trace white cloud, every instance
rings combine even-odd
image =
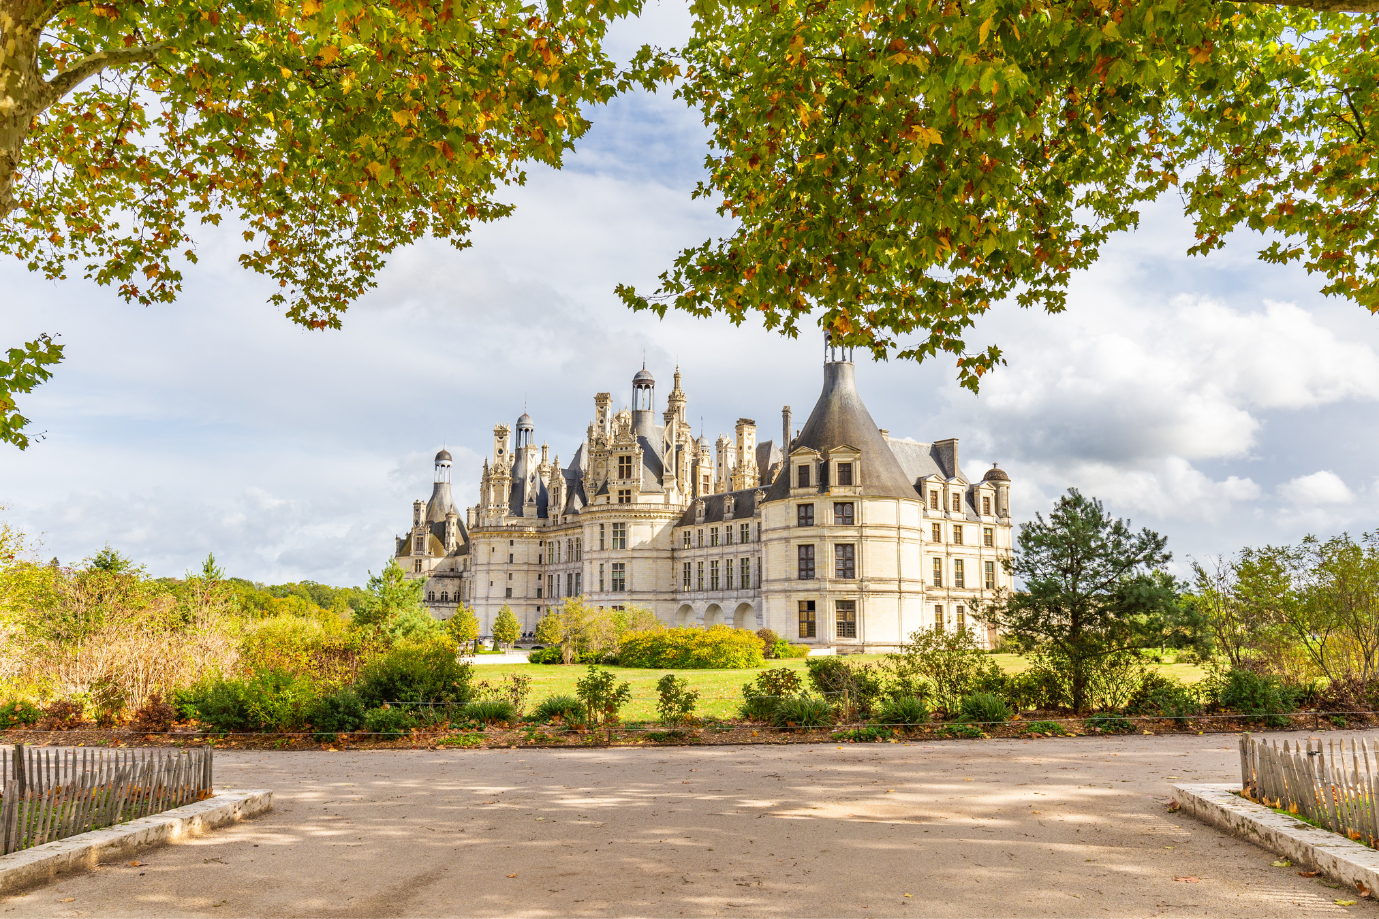
[[[1310,507],[1318,505],[1352,503],[1356,497],[1341,478],[1330,470],[1322,470],[1309,475],[1297,477],[1278,486],[1278,493],[1283,499],[1301,507]]]

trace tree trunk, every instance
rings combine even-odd
[[[23,149],[35,114],[35,104],[46,92],[47,87],[38,68],[37,57],[41,33],[41,5],[31,0],[0,3],[0,220],[4,219],[15,209],[14,180],[20,169]]]

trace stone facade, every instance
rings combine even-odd
[[[969,612],[1010,582],[1000,562],[1011,551],[1010,481],[996,466],[974,483],[960,471],[956,438],[929,443],[893,438],[876,426],[857,393],[850,355],[830,348],[822,393],[804,427],[792,435],[790,408],[782,410],[782,439],[758,442],[755,421],[738,418],[733,436],[721,435],[713,446],[690,433],[680,370],[659,421],[655,413],[655,380],[643,367],[633,378],[633,408],[613,412],[609,393],[598,393],[584,440],[566,467],[535,439],[534,422],[524,412],[513,429],[498,424],[479,484],[479,501],[459,515],[451,493],[449,452],[437,454],[432,499],[414,502],[411,533],[396,540],[397,560],[413,578],[426,578],[426,604],[437,618],[449,618],[461,602],[476,609],[484,635],[505,603],[530,635],[546,609],[579,594],[602,607],[643,606],[669,624],[769,627],[795,642],[856,651],[893,648],[916,628],[975,628]],[[996,639],[983,630],[983,644]]]

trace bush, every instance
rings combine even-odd
[[[479,699],[487,701],[491,700],[504,701],[510,704],[516,716],[520,719],[524,712],[527,698],[530,692],[531,677],[523,674],[509,674],[501,679],[495,686],[485,681],[480,681],[473,687]]]
[[[669,726],[691,722],[694,717],[695,708],[700,695],[698,691],[688,689],[688,680],[671,674],[666,674],[657,683],[658,699],[658,715],[662,724]]]
[[[631,695],[630,684],[626,682],[617,683],[615,673],[590,666],[585,676],[576,683],[576,694],[584,704],[589,724],[596,727],[600,722],[606,727],[610,744],[613,724],[617,723],[621,707],[629,701]]]
[[[1284,727],[1289,721],[1281,714],[1293,711],[1296,701],[1295,691],[1276,676],[1256,673],[1242,668],[1234,668],[1227,673],[1218,690],[1218,700],[1223,707],[1249,717],[1261,718],[1267,726]]]
[[[1058,736],[1064,736],[1068,733],[1060,723],[1052,721],[1037,721],[1026,724],[1024,729],[1026,733]]]
[[[1202,706],[1191,689],[1179,681],[1151,671],[1145,675],[1140,685],[1126,707],[1128,713],[1138,715],[1154,715],[1171,718],[1182,718],[1198,715]]]
[[[582,723],[585,715],[585,705],[577,698],[570,695],[561,694],[548,697],[536,706],[531,719],[539,723],[551,722],[558,718],[568,724]]]
[[[164,700],[160,693],[151,693],[144,706],[135,711],[130,727],[137,732],[148,733],[161,733],[169,731],[177,719],[178,710]]]
[[[259,727],[250,714],[245,699],[246,687],[243,681],[233,680],[212,680],[193,687],[179,700],[185,712],[190,713],[197,721],[219,733],[233,733],[253,730]]]
[[[560,664],[564,661],[559,647],[550,647],[530,652],[528,656],[528,662],[534,664],[541,664],[545,665]]]
[[[810,649],[809,646],[804,645],[790,644],[784,639],[779,639],[776,644],[774,650],[774,656],[778,659],[799,659],[808,658]]]
[[[801,695],[778,700],[772,716],[773,723],[779,727],[814,728],[831,723],[832,710],[828,702],[824,699],[812,696]]]
[[[1135,732],[1135,727],[1132,722],[1119,714],[1114,712],[1102,712],[1094,715],[1085,722],[1089,729],[1111,734],[1130,733]]]
[[[951,738],[979,739],[987,737],[986,733],[974,725],[964,723],[944,725],[937,733],[938,737]]]
[[[367,711],[364,718],[364,727],[367,732],[389,736],[399,736],[407,732],[412,724],[412,720],[406,712],[398,707],[385,705]]]
[[[818,692],[835,704],[845,705],[844,717],[851,718],[855,714],[868,715],[882,696],[885,688],[880,672],[871,664],[850,662],[838,656],[824,656],[807,659],[806,664],[810,681]]]
[[[668,628],[628,633],[621,638],[618,647],[618,661],[624,667],[671,669],[744,669],[764,666],[761,641],[752,631],[718,625],[705,629],[694,627]]]
[[[967,723],[988,724],[1003,723],[1009,720],[1010,713],[1005,701],[998,696],[988,693],[973,693],[962,700],[960,711],[960,721]]]
[[[503,699],[491,699],[482,701],[470,702],[464,707],[463,712],[466,719],[487,724],[500,723],[512,724],[519,718],[516,708],[511,701]]]
[[[768,628],[761,628],[756,631],[756,636],[762,641],[763,647],[763,656],[767,659],[772,659],[776,656],[775,651],[776,645],[784,640],[773,630]]]
[[[308,676],[277,668],[257,672],[250,679],[244,691],[243,702],[251,721],[275,731],[295,731],[306,727],[309,716],[321,695],[318,685]]]
[[[927,701],[915,696],[898,696],[887,700],[881,705],[876,715],[877,723],[888,725],[916,725],[926,723],[930,720],[931,712]]]
[[[318,739],[333,739],[333,735],[357,731],[365,725],[366,707],[356,692],[347,688],[319,698],[310,709],[307,717],[310,724],[317,732]]]
[[[470,700],[473,694],[471,686],[472,667],[459,661],[449,641],[440,640],[419,644],[403,643],[364,666],[355,688],[367,708],[374,709],[386,703],[436,703],[462,705]]]
[[[42,711],[36,706],[29,702],[19,699],[15,699],[0,705],[0,730],[32,726],[38,723],[42,716]]]
[[[1016,710],[1042,710],[1066,707],[1071,702],[1061,682],[1052,674],[1044,670],[1031,668],[1008,677],[1006,684],[1006,696]]]
[[[70,700],[58,700],[44,707],[39,725],[40,729],[48,731],[61,731],[72,730],[80,727],[85,720],[84,713],[84,707],[81,703]]]
[[[889,728],[874,724],[861,727],[838,732],[831,735],[831,739],[852,742],[878,742],[889,740],[896,735]]]
[[[977,644],[970,631],[939,631],[932,629],[919,629],[911,634],[899,652],[888,656],[895,686],[892,694],[932,697],[937,704],[950,712],[957,708],[962,698],[976,690],[976,683],[996,665]]]
[[[799,671],[788,668],[774,668],[759,673],[754,679],[743,686],[742,692],[744,703],[740,711],[740,717],[747,720],[770,720],[773,716],[777,704],[783,699],[799,695],[804,687]]]

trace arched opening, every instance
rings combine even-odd
[[[707,628],[712,626],[725,624],[724,613],[722,607],[715,603],[710,605],[706,610],[704,616],[704,627]]]
[[[756,611],[754,607],[749,603],[744,602],[739,604],[734,613],[734,627],[742,629],[747,629],[755,631],[758,627]]]
[[[695,617],[695,613],[693,607],[688,604],[682,604],[676,612],[675,625],[682,627],[694,625]]]

